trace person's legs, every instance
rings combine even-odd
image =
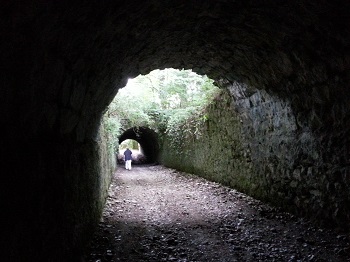
[[[126,163],[126,169],[131,170],[131,160],[127,160]]]

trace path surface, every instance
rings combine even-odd
[[[134,166],[131,172],[119,167],[114,177],[109,191],[109,195],[100,225],[90,249],[90,254],[86,261],[126,261],[130,262],[147,261],[174,261],[183,262],[196,261],[201,262],[218,261],[222,262],[239,261],[350,261],[349,238],[345,235],[314,227],[302,219],[298,219],[287,213],[283,213],[237,191],[197,177],[160,166],[146,166],[140,167]]]

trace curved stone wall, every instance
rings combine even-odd
[[[106,191],[106,183],[102,183],[99,171],[101,151],[98,132],[102,115],[119,88],[124,87],[128,78],[166,67],[192,69],[199,74],[206,74],[222,87],[230,88],[236,81],[247,90],[234,100],[238,103],[255,103],[251,99],[252,94],[269,94],[265,99],[276,98],[279,102],[266,111],[278,115],[281,106],[286,105],[292,109],[296,123],[296,131],[301,134],[299,143],[304,145],[295,164],[305,161],[302,166],[294,168],[294,176],[325,174],[328,184],[321,178],[311,179],[317,184],[315,192],[323,187],[330,191],[329,201],[339,205],[329,217],[349,217],[347,191],[349,180],[349,81],[349,1],[342,0],[328,1],[317,0],[277,2],[273,0],[259,1],[132,1],[81,2],[77,1],[15,2],[2,2],[0,27],[1,33],[0,54],[1,68],[0,123],[3,130],[1,149],[2,169],[2,202],[8,213],[1,241],[6,252],[2,256],[13,255],[20,257],[25,253],[27,258],[63,261],[73,253],[77,253],[90,227],[85,221],[96,221],[101,192]],[[257,132],[260,136],[265,131],[256,120],[243,120],[248,137]],[[242,106],[243,114],[252,116],[253,106]],[[264,161],[263,152],[255,151],[257,163]],[[290,150],[276,142],[270,146],[274,149]],[[45,219],[37,224],[37,217],[44,214]],[[93,205],[80,205],[81,198]],[[29,219],[20,219],[24,211]],[[87,187],[86,196],[80,192]],[[60,231],[61,225],[68,229]],[[41,232],[36,238],[34,232]]]
[[[350,200],[350,196],[348,192],[349,183],[344,176],[338,176],[327,169],[327,164],[321,159],[322,149],[320,139],[308,128],[301,129],[288,100],[281,99],[264,91],[257,90],[249,95],[241,96],[246,90],[245,86],[237,83],[221,93],[207,109],[205,113],[208,120],[202,124],[199,130],[200,136],[187,136],[180,126],[176,138],[168,133],[163,135],[164,143],[161,152],[161,162],[167,166],[196,174],[237,189],[301,216],[305,216],[317,223],[346,230],[349,226],[349,207],[346,203]],[[337,166],[345,172],[349,172],[343,167]],[[336,170],[336,163],[332,166]],[[178,137],[182,138],[179,142]]]

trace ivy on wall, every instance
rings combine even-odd
[[[182,136],[197,138],[201,135],[201,124],[207,120],[207,116],[204,110],[207,105],[212,102],[214,97],[219,93],[219,88],[213,84],[214,81],[205,76],[198,75],[190,70],[164,69],[166,70],[155,70],[146,75],[141,75],[133,79],[129,80],[127,86],[119,91],[117,95],[110,105],[104,117],[104,124],[111,137],[111,141],[118,141],[118,137],[126,129],[132,127],[147,127],[152,129],[159,133],[164,133],[169,134],[172,140],[171,145],[175,147],[179,146],[178,142]]]

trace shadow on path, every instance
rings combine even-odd
[[[305,220],[296,218],[289,214],[280,211],[237,191],[189,174],[183,173],[161,166],[144,165],[146,166],[134,166],[131,172],[120,166],[113,178],[109,191],[109,195],[98,230],[92,242],[87,261],[155,261],[258,261],[349,261],[349,240],[347,236],[333,233],[328,230],[314,227]]]

